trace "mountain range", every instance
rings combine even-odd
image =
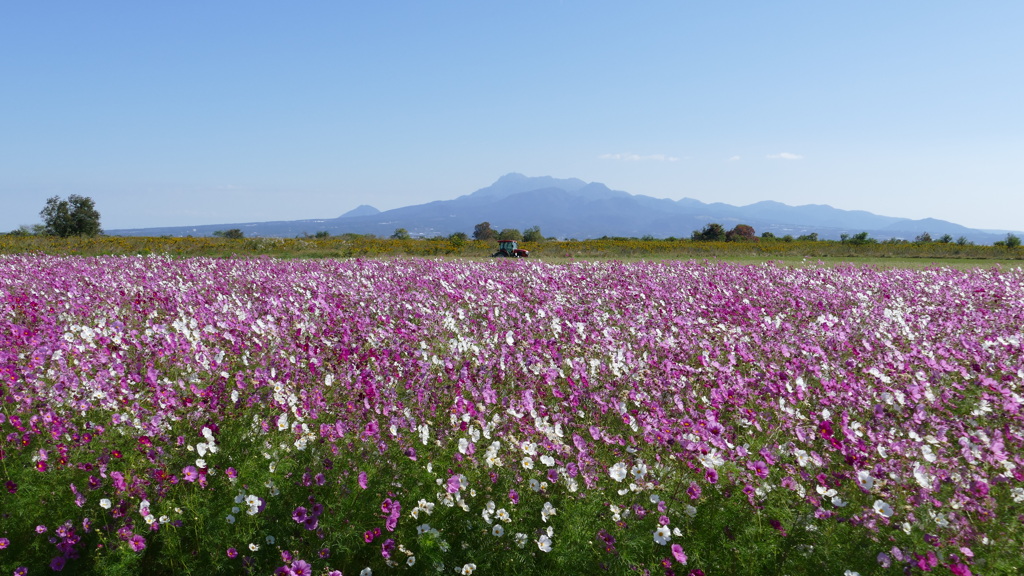
[[[979,244],[989,244],[1006,238],[1007,231],[971,229],[951,222],[929,218],[917,220],[877,215],[866,211],[837,209],[827,205],[792,206],[772,201],[764,201],[744,206],[703,202],[689,198],[670,200],[612,190],[600,183],[588,183],[576,178],[530,177],[511,172],[487,187],[451,200],[443,200],[382,211],[368,205],[360,206],[335,218],[134,229],[108,230],[107,234],[131,236],[209,236],[216,231],[238,228],[248,237],[293,237],[325,231],[333,235],[345,233],[371,234],[387,237],[402,227],[415,237],[446,236],[456,232],[472,233],[475,225],[487,221],[494,229],[539,227],[545,236],[582,239],[606,236],[666,238],[675,237],[686,238],[709,223],[716,222],[729,229],[738,224],[750,224],[758,233],[771,232],[777,236],[817,233],[820,239],[838,239],[844,234],[852,235],[864,232],[879,240],[894,238],[911,240],[927,231],[934,239],[946,234],[956,238],[962,237]]]

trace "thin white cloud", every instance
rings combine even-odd
[[[741,159],[742,158],[738,155],[736,155],[731,157],[727,160],[732,161],[737,161]]]
[[[765,157],[772,159],[797,160],[805,158],[802,155],[784,152],[777,154],[770,154]]]
[[[676,162],[680,160],[678,157],[662,154],[643,155],[633,154],[603,154],[599,156],[600,159],[622,161],[648,161],[671,162]]]

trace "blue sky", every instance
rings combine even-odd
[[[583,1],[479,1],[279,2],[244,1],[90,2],[1,2],[0,20],[0,232],[36,222],[47,197],[79,193],[95,199],[105,229],[334,217],[365,203],[384,209],[465,195],[510,172],[594,181],[635,194],[738,204],[774,200],[794,205],[815,203],[909,218],[935,217],[983,229],[1024,230],[1024,1],[647,1],[638,3]]]

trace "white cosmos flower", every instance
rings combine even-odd
[[[860,487],[868,492],[873,488],[874,480],[868,471],[859,471],[857,474],[857,482]]]
[[[816,488],[817,493],[821,495],[829,498],[833,497],[837,495],[837,491],[834,489],[830,489],[819,485]]]
[[[640,462],[633,466],[631,471],[638,480],[642,480],[647,473],[648,469],[644,463]]]
[[[923,488],[928,489],[932,488],[932,483],[933,479],[922,466],[918,465],[914,467],[913,475],[918,484]]]
[[[716,449],[710,449],[708,453],[702,455],[698,458],[705,467],[714,469],[724,464],[725,460],[721,457]]]
[[[544,552],[550,552],[552,548],[551,545],[551,539],[546,535],[541,535],[536,541],[539,549]]]
[[[797,449],[794,454],[795,454],[797,462],[799,466],[804,467],[811,463],[811,459],[807,452],[801,449]]]
[[[235,516],[229,513],[226,517],[226,521],[230,524],[234,524],[236,520]]]
[[[620,462],[612,466],[609,471],[610,476],[615,480],[620,482],[624,480],[627,474],[627,468],[625,464]]]
[[[873,505],[875,512],[884,517],[888,518],[893,516],[894,512],[890,505],[885,502],[881,500],[876,500]]]
[[[546,522],[551,516],[556,515],[557,511],[555,507],[552,506],[550,502],[545,502],[542,509],[541,513],[543,522]]]
[[[522,467],[528,470],[533,469],[534,465],[533,460],[528,456],[524,456],[521,462]]]
[[[99,503],[102,508],[106,509],[110,509],[112,505],[111,500],[107,498],[102,498]]]
[[[495,537],[499,537],[503,536],[504,532],[504,528],[499,524],[495,524],[492,529],[492,533]]]
[[[524,548],[528,540],[528,536],[523,533],[515,533],[514,540],[519,548]]]
[[[653,532],[653,536],[654,542],[660,545],[666,545],[671,538],[671,532],[667,526],[658,525],[660,526]]]
[[[566,476],[566,484],[570,492],[576,492],[578,489],[578,482],[573,478]]]

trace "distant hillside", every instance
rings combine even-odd
[[[151,236],[205,236],[219,230],[239,228],[248,236],[289,237],[326,231],[332,234],[353,233],[389,236],[398,228],[405,228],[414,236],[446,236],[456,232],[471,233],[477,223],[488,221],[494,229],[539,227],[546,236],[583,239],[607,236],[640,237],[686,237],[711,222],[720,223],[728,229],[741,223],[753,226],[758,233],[771,232],[778,236],[817,233],[821,239],[838,239],[844,234],[852,235],[864,232],[879,240],[894,238],[911,239],[926,231],[935,239],[947,233],[954,238],[962,236],[977,244],[989,244],[1005,238],[1006,231],[988,231],[972,229],[947,221],[932,219],[914,220],[873,214],[869,212],[841,210],[825,205],[792,206],[768,200],[741,207],[720,203],[706,203],[693,199],[670,200],[612,190],[600,183],[588,183],[575,178],[531,177],[512,172],[500,178],[494,184],[458,198],[381,211],[364,204],[336,218],[119,230],[109,230],[109,234]]]

